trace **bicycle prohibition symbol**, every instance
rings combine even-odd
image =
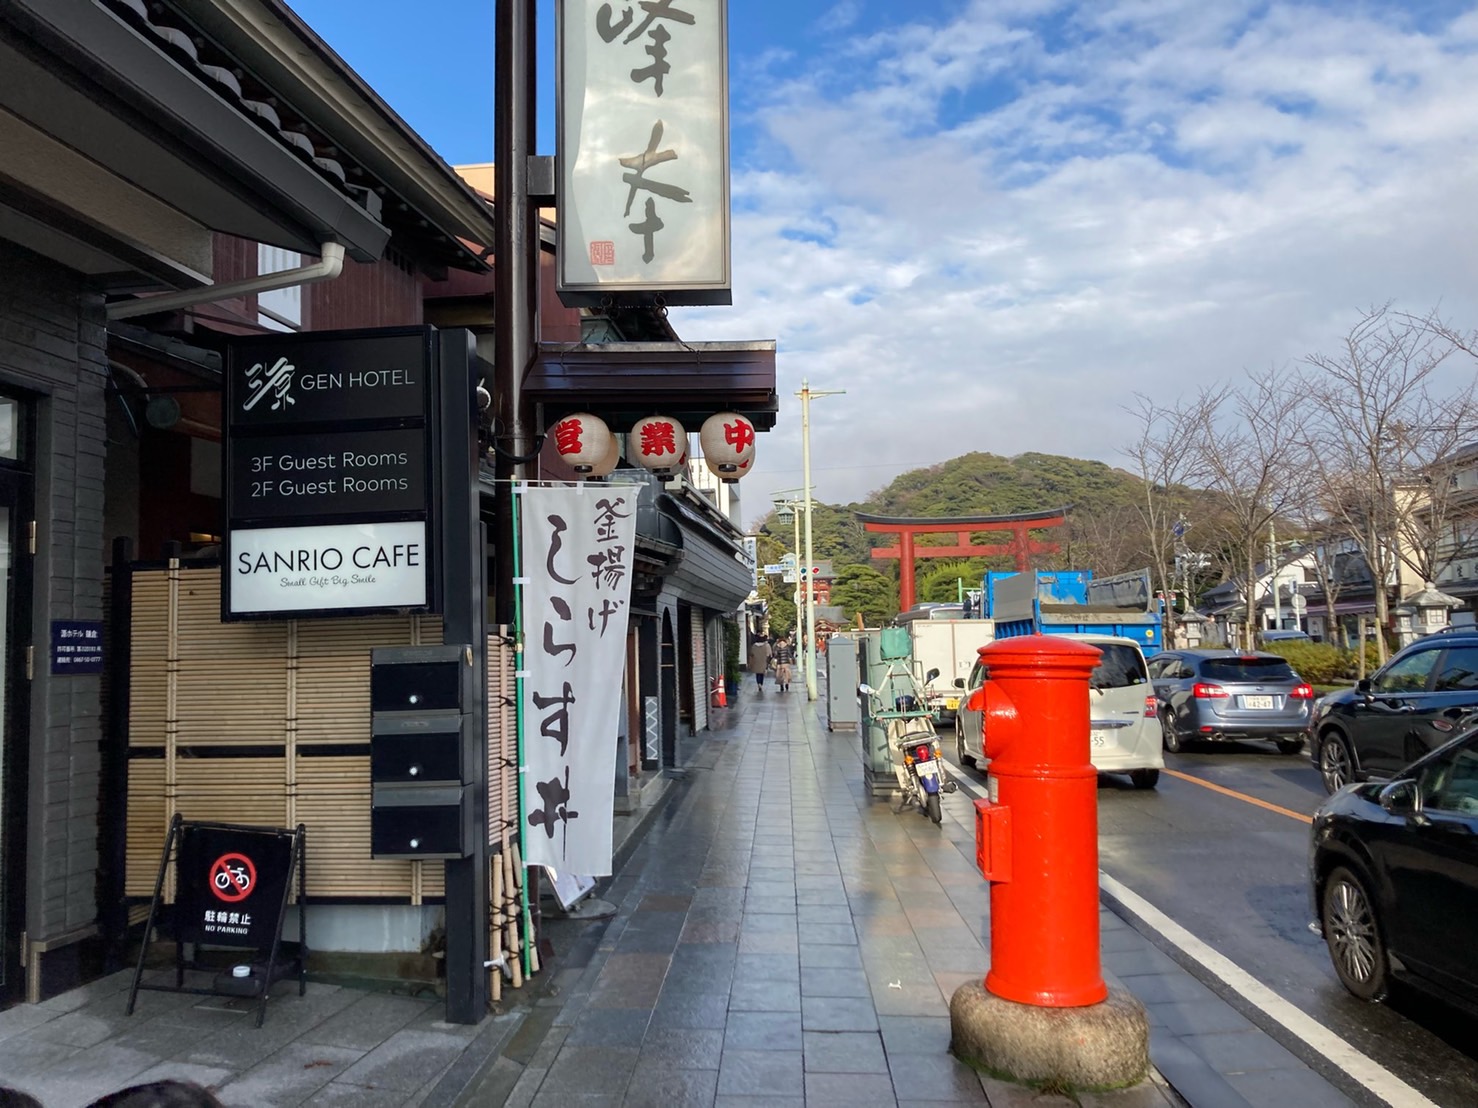
[[[211,866],[209,876],[211,891],[218,899],[229,902],[239,902],[247,897],[255,884],[256,874],[254,865],[248,856],[237,853],[229,853],[221,856]]]

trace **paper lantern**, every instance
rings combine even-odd
[[[728,482],[736,481],[750,471],[755,455],[756,432],[752,422],[742,415],[732,412],[721,412],[710,417],[701,425],[700,438],[705,463],[711,472]]]
[[[610,447],[606,457],[591,468],[587,476],[592,478],[606,476],[613,472],[621,458],[620,440],[613,434],[610,438]]]
[[[686,431],[676,419],[664,416],[648,416],[634,423],[628,442],[628,459],[661,476],[666,476],[682,468],[686,461],[688,447]]]
[[[597,465],[603,462],[616,442],[606,423],[599,417],[587,412],[569,414],[559,420],[550,431],[561,460],[572,467],[577,473],[588,474]]]

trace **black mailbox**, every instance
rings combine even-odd
[[[473,808],[470,785],[444,785],[427,787],[387,787],[374,789],[371,828],[371,851],[375,858],[430,858],[449,859],[465,857],[471,840]]]
[[[374,649],[371,668],[371,780],[372,784],[371,853],[376,858],[460,858],[471,852],[473,804],[469,781],[480,747],[472,733],[473,673],[471,648],[456,645]]]
[[[470,648],[458,646],[379,648],[372,651],[371,685],[371,709],[373,713],[391,712],[464,711],[470,705],[472,668]]]
[[[469,717],[459,714],[440,717],[386,718],[378,715],[372,722],[371,779],[373,784],[461,784],[463,780],[465,725]]]

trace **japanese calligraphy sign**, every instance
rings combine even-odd
[[[730,300],[730,239],[727,86],[727,0],[560,0],[558,10],[558,293],[567,304],[589,303],[625,291],[645,298],[657,294],[673,304],[728,304]]]
[[[605,875],[611,872],[613,807],[619,713],[629,611],[637,492],[617,486],[526,488],[519,491],[523,567],[524,675],[522,712],[526,825],[523,830],[524,861],[578,874]]]

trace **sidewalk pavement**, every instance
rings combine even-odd
[[[37,1095],[48,1108],[68,1108],[130,1084],[173,1077],[211,1085],[227,1105],[481,1106],[670,1105],[782,1108],[791,1105],[1082,1105],[1097,1108],[1215,1108],[1292,1103],[1316,1108],[1353,1103],[1110,910],[1102,913],[1105,974],[1144,1001],[1151,1019],[1153,1074],[1134,1090],[1064,1098],[980,1076],[949,1055],[948,998],[959,983],[980,978],[988,964],[988,890],[975,868],[971,801],[963,790],[946,798],[944,827],[865,795],[856,732],[829,733],[798,685],[785,694],[746,687],[724,730],[698,736],[691,760],[645,817],[618,819],[618,874],[596,890],[615,913],[601,920],[545,917],[555,953],[542,975],[522,991],[505,990],[505,1009],[473,1027],[445,1024],[441,999],[311,983],[305,997],[280,984],[259,1031],[242,1001],[142,992],[135,1017],[123,1015],[131,974],[117,974],[44,1003],[0,1012],[0,1081]]]

